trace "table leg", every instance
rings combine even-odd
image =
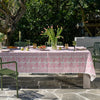
[[[90,88],[90,76],[87,74],[83,74],[83,88]]]
[[[83,74],[82,73],[78,73],[78,77],[79,77],[83,78]]]

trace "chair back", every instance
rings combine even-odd
[[[96,55],[100,55],[100,42],[95,42],[94,45],[94,54]]]

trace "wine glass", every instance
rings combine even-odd
[[[72,41],[74,47],[74,51],[75,51],[76,41]]]

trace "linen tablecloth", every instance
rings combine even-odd
[[[44,51],[37,50],[35,49],[30,49],[29,51],[13,50],[9,51],[11,52],[0,52],[0,57],[2,57],[3,61],[10,61],[14,60],[17,61],[18,65],[18,72],[21,73],[81,73],[90,75],[91,82],[92,81],[94,80],[96,76],[94,67],[91,54],[90,51],[86,50],[78,50],[74,51],[73,48],[69,48],[68,50],[54,50],[48,49]],[[8,64],[10,65],[6,65],[4,66],[3,64],[4,67],[8,67],[14,70],[14,66],[13,64]],[[13,67],[11,66],[13,65]]]

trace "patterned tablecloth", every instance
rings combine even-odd
[[[21,73],[82,73],[89,74],[90,76],[91,81],[93,81],[94,80],[96,76],[94,67],[92,59],[91,54],[88,50],[76,50],[75,52],[71,46],[68,50],[62,49],[64,50],[53,50],[49,49],[49,48],[44,51],[37,50],[35,49],[31,49],[28,51],[14,50],[10,50],[8,53],[7,51],[5,52],[0,51],[0,57],[2,57],[3,61],[10,61],[14,60],[18,62],[18,72]],[[14,68],[15,68],[13,64],[9,64],[10,65],[4,65],[6,66],[2,65],[5,67],[8,67],[14,70]],[[13,68],[12,66],[13,65]]]

